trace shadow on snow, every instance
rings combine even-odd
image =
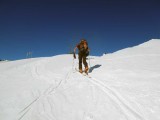
[[[89,73],[90,73],[95,69],[100,67],[103,66],[98,64],[96,65],[95,65],[91,67],[90,66]]]

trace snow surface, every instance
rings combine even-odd
[[[127,48],[116,52],[112,54],[107,54],[101,57],[89,56],[88,63],[90,67],[90,74],[91,78],[84,76],[74,70],[78,67],[78,59],[74,60],[72,55],[61,55],[43,58],[34,58],[0,63],[0,120],[160,120],[160,40],[154,39],[147,42],[131,48]]]

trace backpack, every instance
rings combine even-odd
[[[86,54],[87,57],[89,54],[88,44],[86,40],[81,40],[80,44],[79,45],[79,51]]]

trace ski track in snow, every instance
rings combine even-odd
[[[60,80],[58,84],[58,85],[55,86],[51,84],[46,90],[44,90],[43,94],[34,99],[34,100],[19,112],[19,116],[21,116],[17,119],[20,120],[34,107],[34,103],[35,105],[39,100],[40,102],[42,98],[43,99],[52,93],[61,85],[63,81],[66,82],[69,78],[72,72],[72,68],[65,76],[65,77]],[[38,65],[39,67],[42,63],[39,62],[37,63],[33,66],[31,68],[32,77],[36,80],[42,79],[43,78],[47,79],[48,78],[47,76],[43,76],[43,74],[41,75],[38,71]],[[52,110],[53,108],[51,104],[47,98],[47,100],[51,108]],[[45,111],[45,108],[43,103],[43,110]],[[56,120],[56,119],[54,116],[55,120]],[[41,101],[43,102],[43,100]]]
[[[115,102],[115,103],[124,114],[127,120],[129,120],[132,116],[132,120],[146,120],[144,116],[140,116],[142,115],[135,111],[124,98],[117,92],[102,82],[99,81],[101,80],[97,80],[97,79],[93,77],[83,76],[92,82],[92,84],[93,84],[97,86],[104,92],[105,92],[110,99]],[[128,114],[129,113],[131,114]]]
[[[146,120],[145,117],[140,114],[134,110],[124,98],[114,90],[99,80],[95,78],[90,76],[90,77],[82,75],[76,71],[77,72],[73,72],[72,68],[65,76],[64,78],[60,80],[60,81],[56,87],[55,86],[51,84],[46,90],[44,90],[43,94],[34,99],[32,102],[19,112],[20,116],[18,120],[21,120],[34,106],[38,101],[40,101],[39,105],[41,103],[43,107],[43,111],[45,111],[44,102],[45,98],[49,95],[53,93],[62,83],[62,82],[66,82],[71,76],[72,73],[76,73],[79,74],[84,77],[84,80],[87,79],[91,81],[91,83],[99,87],[102,91],[106,93],[106,95],[116,104],[119,109],[125,116],[126,119],[128,120],[132,117],[133,120]],[[35,64],[35,65],[32,70],[33,76],[36,79],[41,79],[40,73],[38,73],[38,65],[40,64]],[[93,116],[86,113],[84,113],[84,117],[83,120],[93,120]],[[47,102],[50,106],[51,110],[53,109],[52,105],[47,98]],[[45,77],[47,80],[47,76],[42,76]],[[56,120],[55,116],[54,119]],[[52,119],[54,118],[52,117],[51,117]],[[65,88],[64,90],[66,90]]]

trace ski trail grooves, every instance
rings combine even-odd
[[[30,108],[24,112],[20,117],[18,120],[20,120],[28,113],[31,108]]]
[[[91,77],[92,78],[86,77],[87,79],[91,80],[92,83],[97,86],[109,96],[120,108],[126,116],[127,119],[131,119],[132,117],[132,120],[134,119],[137,120],[137,119],[142,120],[146,120],[144,116],[142,116],[135,110],[129,105],[128,101],[127,101],[114,90],[109,87],[103,83],[99,81],[95,78]]]
[[[17,119],[20,120],[34,107],[34,103],[35,105],[39,100],[41,104],[43,101],[40,100],[46,98],[46,96],[50,94],[55,90],[59,88],[59,86],[63,83],[61,82],[66,82],[69,78],[72,72],[72,70],[71,70],[66,74],[65,78],[63,78],[59,81],[58,85],[54,86],[52,83],[47,89],[43,90],[45,91],[41,94],[43,95],[41,95],[36,98],[29,104],[19,112],[19,116],[21,116]],[[31,68],[32,76],[32,77],[36,79],[36,80],[41,79],[42,75],[41,77],[39,72],[38,74],[38,68],[39,64],[40,63],[36,64]],[[50,107],[52,107],[51,105]]]

